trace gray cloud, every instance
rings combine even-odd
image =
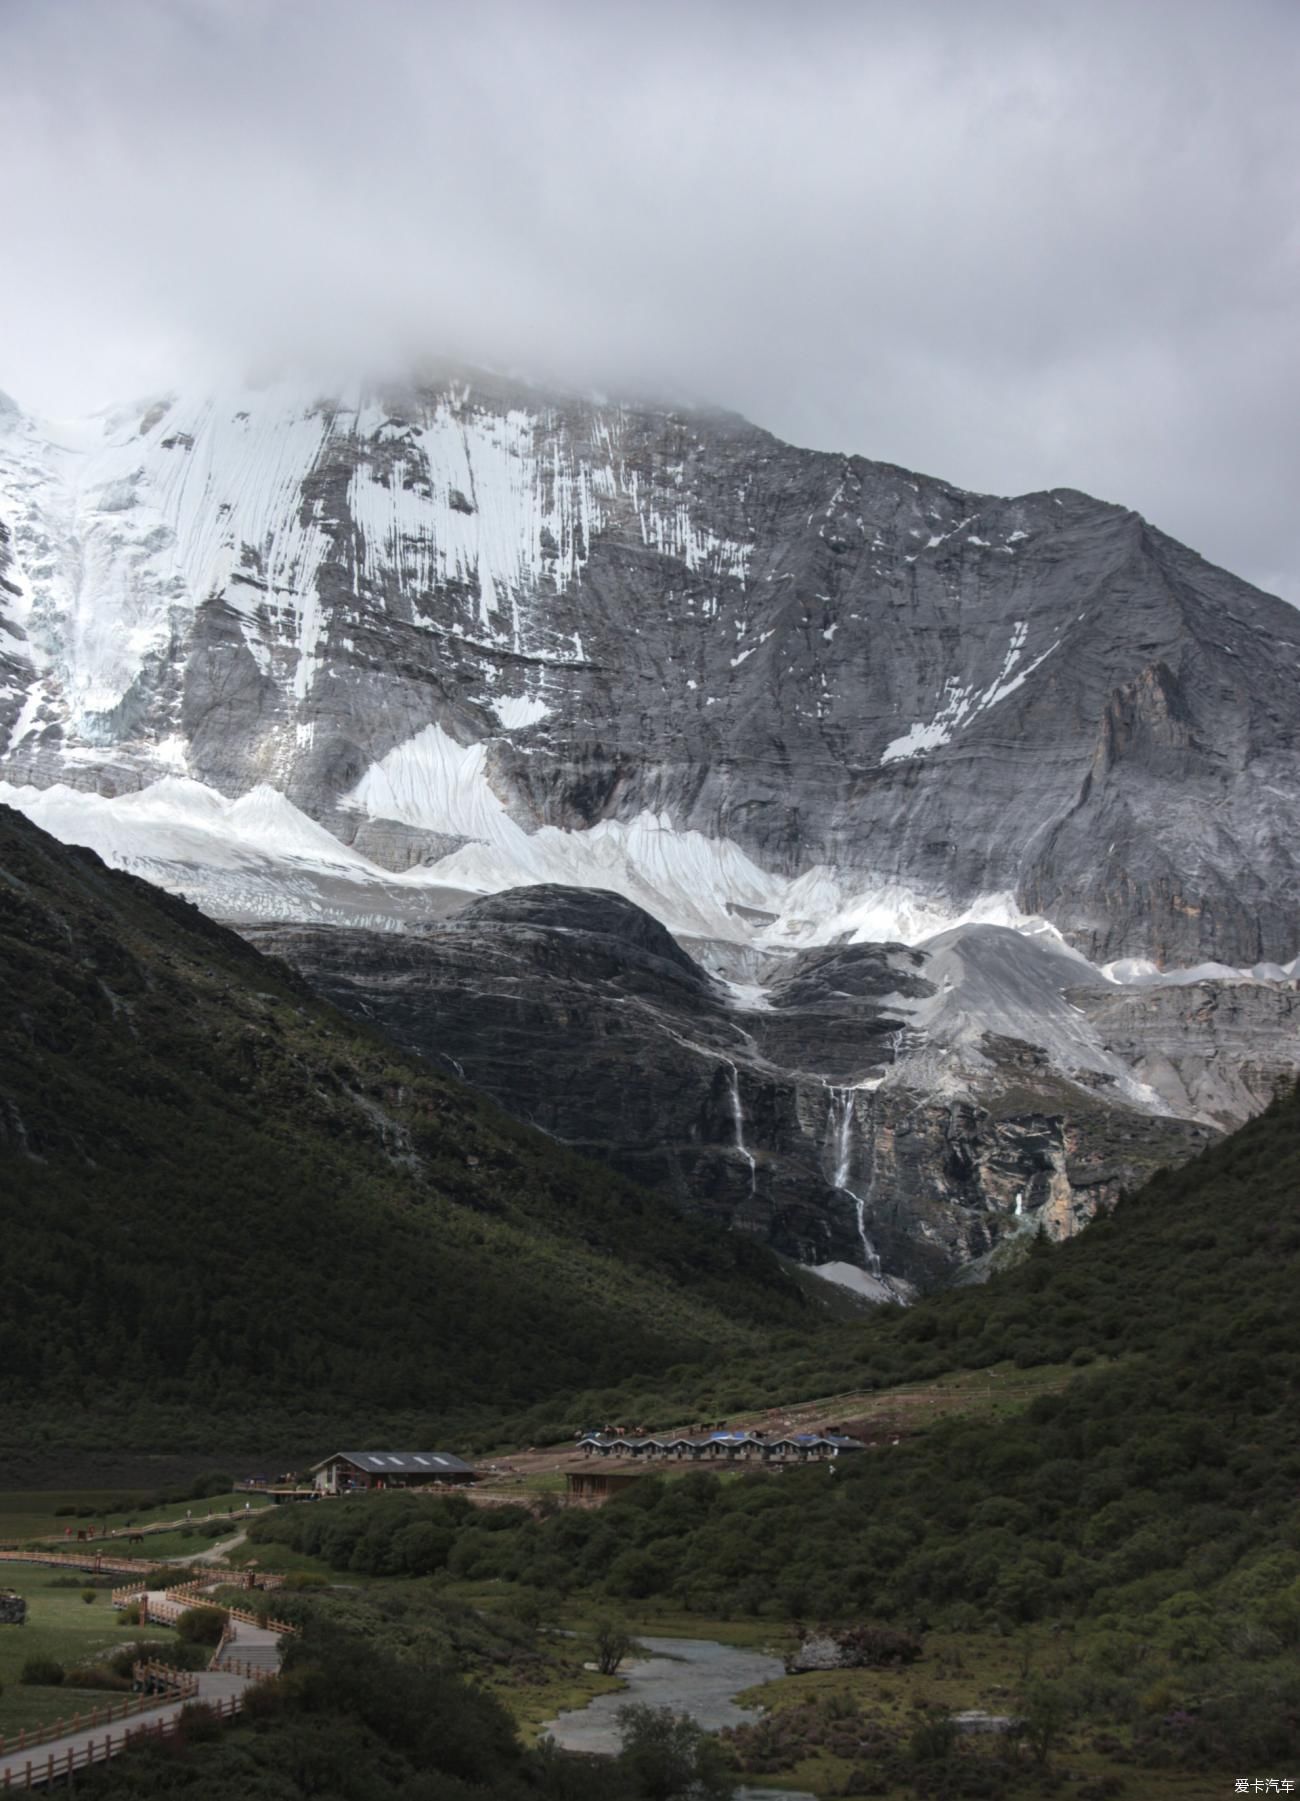
[[[1300,602],[1297,294],[1300,11],[1288,0],[1090,2],[787,0],[457,0],[7,0],[0,12],[0,381],[29,406],[69,412],[288,352],[353,366],[448,352],[582,382],[649,385],[718,400],[797,442],[864,452],[994,492],[1070,484],[1134,506],[1214,559]]]

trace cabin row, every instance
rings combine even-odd
[[[788,1433],[772,1436],[760,1431],[716,1431],[701,1437],[683,1433],[635,1435],[589,1433],[578,1440],[578,1447],[589,1457],[706,1462],[753,1462],[787,1464],[827,1460],[866,1449],[862,1441],[833,1428],[821,1433]]]

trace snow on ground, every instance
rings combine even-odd
[[[455,387],[432,407],[398,420],[360,387],[328,398],[304,381],[280,381],[198,396],[182,395],[77,421],[33,421],[10,403],[0,407],[0,499],[14,554],[3,632],[29,650],[44,696],[74,736],[99,744],[116,735],[114,713],[153,660],[174,656],[196,608],[218,596],[236,618],[256,665],[299,703],[309,698],[319,672],[321,644],[347,604],[321,598],[317,580],[334,538],[351,522],[352,584],[419,594],[444,583],[463,584],[475,610],[474,629],[481,643],[571,663],[586,657],[579,633],[555,628],[551,597],[580,582],[596,536],[616,522],[657,554],[726,583],[744,580],[752,546],[716,534],[690,514],[673,464],[646,473],[623,462],[618,410],[590,421],[591,443],[568,431],[550,410],[494,409]],[[313,476],[340,455],[353,459],[345,521],[330,517]],[[533,724],[546,715],[543,701],[516,696],[497,709],[506,730]],[[37,722],[35,705],[22,717],[13,748]]]
[[[133,793],[110,797],[60,784],[44,789],[0,783],[0,797],[64,841],[88,845],[115,866],[138,869],[160,863],[227,869],[270,858],[292,868],[310,867],[383,888],[448,888],[483,894],[541,882],[613,890],[645,908],[678,935],[767,948],[790,948],[841,939],[915,942],[958,923],[983,920],[1009,924],[1018,917],[1008,896],[992,896],[961,910],[891,883],[868,889],[823,867],[792,880],[763,871],[736,843],[676,829],[668,816],[644,812],[630,822],[604,821],[582,832],[547,826],[530,833],[510,816],[489,782],[487,744],[462,745],[432,724],[375,764],[341,803],[353,811],[469,841],[437,862],[394,875],[342,843],[266,784],[233,802],[199,782],[171,774]]]
[[[489,703],[503,729],[507,731],[521,730],[539,722],[550,714],[551,710],[539,697],[502,697]]]
[[[289,868],[299,863],[362,880],[382,872],[305,815],[277,791],[263,784],[233,802],[208,786],[186,778],[168,776],[138,791],[111,798],[59,784],[43,789],[0,782],[0,802],[11,805],[63,842],[88,846],[114,867],[130,868],[141,862],[187,863],[200,867],[235,869],[252,860],[271,859]]]
[[[873,1276],[862,1268],[839,1260],[808,1267],[810,1272],[833,1284],[850,1290],[871,1301],[885,1303],[897,1303],[902,1297],[898,1290],[906,1285],[892,1286],[884,1280]]]
[[[618,414],[594,431],[602,456],[578,456],[547,413],[520,409],[498,412],[465,404],[465,397],[452,394],[418,425],[361,416],[359,427],[375,448],[360,461],[349,486],[348,507],[363,543],[361,575],[376,584],[393,572],[415,593],[456,581],[478,588],[476,631],[488,642],[534,653],[554,648],[546,598],[579,582],[596,536],[621,512],[631,513],[644,544],[690,568],[742,580],[750,553],[748,545],[719,537],[694,521],[680,496],[665,486],[670,470],[657,482],[624,467],[617,441]],[[582,658],[581,640],[573,639],[572,657]]]
[[[1184,985],[1204,981],[1255,983],[1285,982],[1300,977],[1300,955],[1284,965],[1273,962],[1260,963],[1249,968],[1227,966],[1215,961],[1179,969],[1162,970],[1150,960],[1136,958],[1122,959],[1101,966],[1100,972],[1108,982],[1121,986]]]
[[[1028,637],[1027,621],[1016,620],[1001,665],[992,682],[981,690],[963,684],[955,677],[948,679],[930,720],[917,722],[886,746],[880,758],[881,765],[917,757],[949,743],[956,732],[980,714],[994,707],[1020,687],[1059,645],[1059,637],[1034,659],[1018,669]]]
[[[299,699],[310,689],[321,630],[315,579],[327,544],[318,508],[306,511],[301,492],[327,440],[330,421],[306,392],[280,386],[194,401],[179,401],[72,422],[32,422],[18,413],[6,414],[0,432],[0,488],[8,499],[19,594],[18,622],[27,630],[37,665],[55,676],[73,727],[95,733],[100,720],[118,706],[151,657],[169,651],[175,609],[191,611],[212,594],[224,591],[260,667],[269,659],[256,613],[267,606],[288,613],[297,654],[291,681]]]
[[[275,897],[276,870],[297,880],[299,892],[315,893],[308,876],[327,878],[334,895],[353,893],[358,917],[392,916],[396,927],[420,915],[420,894],[428,893],[431,912],[444,912],[451,893],[470,896],[541,883],[613,890],[645,909],[679,937],[759,952],[788,951],[836,942],[926,945],[948,976],[928,1028],[961,1037],[991,1029],[1017,1036],[1029,1011],[1040,1021],[1048,990],[1059,995],[1051,1009],[1062,1056],[1086,1068],[1111,1069],[1060,993],[1072,983],[1102,978],[1118,984],[1205,980],[1284,981],[1295,978],[1300,962],[1233,971],[1216,964],[1165,973],[1134,959],[1098,971],[1041,918],[1021,914],[1010,892],[988,894],[961,905],[891,880],[819,866],[791,879],[763,870],[734,842],[675,827],[669,815],[644,812],[630,821],[605,820],[583,831],[546,826],[530,833],[511,816],[490,782],[490,743],[461,745],[438,725],[430,725],[373,765],[341,802],[347,810],[465,841],[437,862],[394,873],[354,851],[265,783],[234,801],[182,774],[169,774],[139,790],[113,797],[61,784],[43,790],[0,782],[0,797],[65,842],[88,845],[110,863],[187,892],[203,887],[202,871],[245,871],[239,910],[246,913],[258,888],[269,890],[253,911],[292,918],[293,883]],[[1011,933],[1036,948],[999,961],[992,946]],[[730,985],[737,1006],[762,1006],[762,988],[737,982]],[[1016,991],[1030,969],[1037,972],[1032,998]],[[170,740],[164,761],[183,766]],[[221,897],[205,888],[217,911]]]
[[[342,805],[374,819],[387,819],[445,834],[490,842],[507,841],[521,830],[510,821],[502,802],[489,783],[486,770],[487,744],[461,745],[434,723],[399,745],[369,769],[356,786],[342,798]]]

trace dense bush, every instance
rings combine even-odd
[[[93,1664],[68,1669],[65,1674],[65,1682],[69,1688],[80,1690],[97,1690],[115,1693],[130,1692],[132,1685],[129,1677],[119,1675],[106,1664]]]
[[[204,1645],[174,1640],[142,1640],[116,1647],[106,1660],[106,1666],[115,1676],[129,1678],[136,1662],[157,1661],[189,1669],[199,1669],[205,1667],[209,1659],[209,1651]]]
[[[221,1608],[199,1606],[181,1612],[175,1623],[175,1629],[180,1640],[193,1645],[214,1646],[220,1642],[225,1628],[227,1616]]]
[[[19,1680],[22,1684],[32,1686],[58,1686],[64,1682],[66,1673],[63,1665],[55,1659],[47,1656],[36,1656],[27,1659],[23,1664]]]

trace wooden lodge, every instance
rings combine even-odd
[[[477,1470],[449,1452],[423,1452],[337,1452],[319,1462],[309,1472],[315,1492],[322,1496],[473,1483],[479,1479]]]

